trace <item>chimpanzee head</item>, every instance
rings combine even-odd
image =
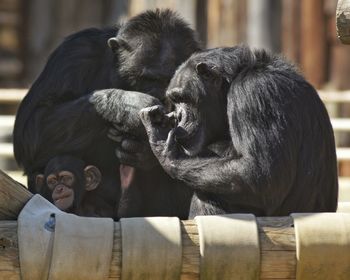
[[[80,209],[82,201],[84,198],[85,193],[96,189],[100,183],[101,179],[101,174],[98,168],[91,165],[86,166],[85,162],[77,158],[70,156],[57,156],[49,161],[45,169],[45,173],[37,175],[36,182],[37,187],[41,187],[41,192],[44,196],[55,204],[55,206],[61,210],[68,212],[76,212]]]
[[[177,67],[189,57],[193,53],[199,49],[199,44],[195,37],[194,31],[180,18],[173,12],[169,10],[157,10],[153,11],[147,11],[130,19],[126,24],[122,25],[116,37],[109,39],[108,44],[118,58],[119,68],[119,73],[127,82],[132,90],[139,91],[163,100],[165,90]]]
[[[229,82],[226,78],[227,74],[221,66],[222,60],[220,57],[222,54],[218,55],[212,50],[211,52],[205,51],[195,54],[179,67],[171,81],[165,95],[172,105],[175,112],[175,117],[177,121],[175,133],[175,138],[178,143],[188,155],[193,156],[199,153],[204,146],[219,140],[223,140],[228,129],[227,114],[227,107],[226,94],[229,87]]]

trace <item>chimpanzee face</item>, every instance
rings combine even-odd
[[[46,166],[44,174],[38,174],[36,177],[36,187],[40,190],[39,193],[49,200],[53,202],[56,207],[63,211],[68,211],[76,213],[81,210],[84,198],[87,192],[95,190],[99,185],[101,181],[101,174],[98,168],[92,165],[86,165],[85,162],[80,159],[70,156],[64,155],[66,156],[58,156],[51,159]]]
[[[174,106],[175,116],[177,123],[175,134],[176,140],[188,155],[193,156],[197,154],[202,150],[204,146],[219,139],[222,135],[227,122],[225,93],[222,90],[224,80],[214,65],[207,64],[203,62],[193,61],[191,59],[180,67],[172,79],[166,93],[166,96]]]
[[[53,173],[48,175],[46,179],[46,183],[52,194],[53,203],[60,209],[64,211],[68,210],[72,207],[74,199],[74,189],[75,177],[72,172],[63,170],[57,173]]]
[[[109,39],[108,44],[118,58],[118,71],[121,76],[130,86],[129,90],[139,91],[153,96],[161,100],[164,98],[165,91],[177,67],[189,57],[194,52],[199,49],[198,43],[194,37],[194,33],[183,21],[170,11],[151,11],[141,14],[130,20],[125,25],[121,27],[116,37]]]

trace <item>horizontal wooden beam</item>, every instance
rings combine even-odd
[[[295,241],[293,222],[290,217],[277,217],[271,218],[268,217],[264,218],[257,218],[259,232],[261,259],[261,264],[260,279],[295,279],[296,271],[296,264]],[[0,221],[0,279],[20,279],[20,266],[18,254],[17,231],[17,223],[14,221]],[[181,221],[182,241],[183,252],[182,257],[182,265],[181,280],[199,279],[199,266],[200,262],[199,241],[197,226],[192,219],[187,221]],[[115,223],[114,239],[113,246],[112,260],[108,279],[121,279],[122,252],[121,235],[121,228],[119,223]]]
[[[318,91],[319,95],[323,101],[323,102],[328,103],[349,103],[350,101],[350,92],[349,90],[345,91],[319,90]]]
[[[11,143],[0,143],[0,157],[5,158],[12,158],[14,157],[13,148],[13,144]]]
[[[350,131],[350,118],[331,118],[331,121],[333,128],[334,131]]]
[[[29,89],[0,89],[0,103],[3,104],[19,104],[26,94],[28,90]]]

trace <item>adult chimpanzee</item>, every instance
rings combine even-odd
[[[111,217],[115,215],[116,207],[114,200],[110,198],[116,195],[116,186],[108,187],[109,182],[103,181],[100,171],[95,165],[87,165],[83,160],[70,156],[57,156],[49,161],[45,169],[45,173],[36,175],[36,185],[40,190],[41,194],[63,211],[74,213],[83,216],[92,216]]]
[[[263,50],[252,51],[244,45],[230,48],[220,48],[204,51],[194,55],[179,68],[170,83],[166,95],[174,105],[174,113],[177,123],[175,128],[163,128],[159,120],[168,118],[160,106],[143,109],[140,115],[148,133],[151,147],[163,167],[170,176],[186,183],[195,191],[191,206],[190,217],[200,214],[212,214],[236,212],[249,212],[259,215],[287,215],[292,212],[312,212],[335,211],[337,206],[338,183],[334,137],[328,114],[315,89],[288,63],[281,58],[267,53]]]
[[[22,165],[28,176],[28,183],[30,191],[35,192],[35,175],[43,172],[45,166],[50,159],[58,155],[67,154],[73,155],[99,167],[103,176],[114,176],[119,181],[118,160],[114,153],[115,148],[120,162],[140,168],[136,173],[141,182],[155,184],[154,188],[164,185],[172,185],[167,182],[172,180],[165,174],[154,177],[159,171],[164,173],[152,154],[147,141],[140,141],[127,135],[127,128],[123,128],[121,145],[117,144],[106,137],[109,127],[108,122],[98,116],[94,106],[100,106],[89,102],[93,90],[108,88],[116,88],[122,90],[135,90],[162,99],[167,85],[178,66],[199,48],[192,29],[174,13],[168,10],[161,11],[157,10],[143,13],[131,19],[125,24],[116,28],[96,29],[88,29],[69,36],[51,55],[43,71],[33,85],[19,107],[14,130],[14,151],[17,162]],[[160,215],[176,214],[179,210],[170,210],[176,203],[169,203],[165,200],[162,205],[154,206],[160,208],[148,214]],[[152,172],[144,172],[143,167],[153,167]],[[118,104],[118,108],[130,109],[122,104]],[[171,196],[175,189],[167,195],[160,189],[164,196]],[[146,199],[152,198],[152,194],[148,194]],[[108,40],[110,48],[107,47]]]

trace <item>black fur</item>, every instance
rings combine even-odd
[[[41,173],[49,160],[58,155],[69,154],[99,167],[103,176],[110,176],[118,179],[118,166],[119,162],[137,166],[136,160],[140,160],[146,152],[153,156],[149,148],[142,148],[149,145],[146,141],[135,141],[132,131],[123,130],[124,140],[128,144],[128,137],[132,135],[133,145],[121,145],[108,139],[109,121],[98,115],[91,101],[94,90],[115,88],[123,90],[136,90],[163,100],[165,90],[177,67],[195,51],[199,49],[194,33],[177,15],[168,10],[162,11],[157,10],[143,13],[131,19],[124,25],[113,28],[97,29],[88,29],[69,36],[51,55],[43,71],[33,85],[19,107],[14,130],[14,149],[16,161],[25,168],[28,177],[29,190],[36,193],[34,179],[36,174]],[[171,205],[167,205],[160,201],[164,211],[154,215],[168,214],[170,207],[177,207],[175,202]],[[157,165],[152,177],[162,170]],[[119,108],[129,109],[123,104],[117,104]],[[112,51],[107,45],[108,38],[112,38],[110,44]],[[158,186],[167,185],[163,180]]]
[[[293,66],[280,57],[269,54],[263,50],[252,51],[247,47],[239,46],[231,48],[218,48],[195,54],[178,69],[167,90],[167,97],[173,102],[177,123],[174,129],[161,127],[159,119],[167,117],[160,106],[142,110],[141,117],[148,133],[152,149],[167,173],[176,179],[184,182],[196,192],[192,200],[190,217],[200,214],[216,214],[238,212],[249,212],[261,216],[287,215],[292,212],[312,212],[335,211],[337,206],[338,184],[336,156],[333,132],[327,112],[316,91],[296,70]]]

